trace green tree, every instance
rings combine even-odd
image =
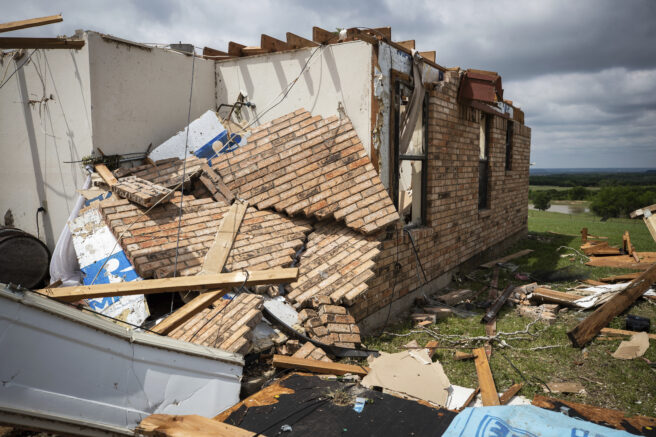
[[[551,196],[549,192],[545,191],[537,191],[533,196],[533,204],[536,209],[544,211],[550,208]]]
[[[570,189],[568,194],[569,200],[584,200],[588,197],[589,193],[584,187],[578,186],[576,186]]]

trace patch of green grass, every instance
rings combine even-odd
[[[524,386],[519,394],[532,398],[537,394],[609,408],[619,409],[631,414],[656,415],[656,372],[644,359],[620,360],[611,357],[621,341],[596,338],[583,349],[573,348],[566,333],[592,312],[569,310],[559,312],[555,323],[549,325],[540,321],[531,327],[533,335],[529,340],[505,340],[509,347],[494,342],[490,364],[498,392],[502,393],[514,383],[523,382]],[[608,236],[610,245],[620,245],[623,230],[629,230],[633,244],[640,251],[656,251],[656,245],[641,220],[611,219],[604,223],[592,215],[571,216],[557,213],[529,211],[528,227],[532,238],[523,239],[505,253],[509,254],[527,248],[535,250],[530,255],[510,261],[520,266],[517,272],[527,272],[533,275],[556,271],[564,272],[565,279],[547,282],[554,288],[563,290],[581,283],[566,276],[579,273],[584,277],[597,278],[631,271],[620,269],[586,267],[578,257],[560,256],[575,252],[558,248],[564,246],[579,250],[581,227],[588,227],[590,234]],[[434,358],[441,362],[452,384],[476,388],[478,381],[473,360],[456,361],[453,356],[458,349],[469,352],[474,347],[481,347],[484,343],[454,344],[442,338]],[[434,338],[427,331],[416,328],[407,320],[394,326],[387,327],[384,334],[363,339],[368,348],[389,352],[401,352],[403,345],[414,339],[422,346]],[[480,321],[484,310],[476,309],[480,316],[468,318],[451,317],[428,327],[431,331],[444,335],[456,335],[465,338],[485,335],[484,325]],[[497,319],[497,332],[523,331],[531,319],[519,317],[514,308],[504,306]],[[553,381],[580,382],[585,388],[586,394],[544,393],[544,383]],[[651,332],[656,334],[656,305],[639,299],[627,313],[648,317],[652,320]],[[478,290],[491,280],[492,270],[477,270],[470,275],[480,281],[467,280],[453,284],[452,288],[469,288]],[[517,279],[514,274],[500,268],[498,289],[503,290],[509,285],[520,285],[526,283]],[[626,313],[612,320],[608,327],[624,329]],[[653,342],[643,357],[656,362],[656,347]],[[555,348],[539,350],[527,350],[541,346],[560,346]],[[487,292],[479,296],[479,302],[487,300]],[[553,235],[548,230],[574,236]]]
[[[563,191],[570,190],[572,187],[551,186],[547,185],[530,185],[528,190],[537,191],[543,191],[550,190]],[[596,191],[600,189],[600,187],[585,187],[586,190],[592,191]]]

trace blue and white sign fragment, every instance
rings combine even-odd
[[[75,250],[83,277],[84,285],[137,281],[141,279],[136,272],[119,244],[97,209],[91,208],[69,223]],[[144,295],[131,295],[127,296],[90,299],[86,301],[94,311],[140,326],[150,314]]]
[[[522,406],[507,406],[467,408],[457,415],[443,435],[445,437],[621,437],[628,437],[633,436],[625,431],[620,431],[605,427],[589,422],[573,418],[557,412],[550,411],[530,405]]]
[[[188,139],[186,127],[175,135],[164,142],[157,147],[149,154],[149,158],[155,161],[176,157],[182,159],[192,156],[209,159],[221,153],[227,153],[246,143],[246,139],[234,134],[228,141],[228,133],[213,110],[209,110],[190,123]],[[214,143],[218,141],[220,143],[217,147],[213,147]],[[185,157],[185,143],[187,143],[187,153]]]

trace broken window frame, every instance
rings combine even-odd
[[[484,126],[479,128],[479,148],[481,139],[480,140],[481,131],[485,135],[483,149],[482,157],[479,149],[479,179],[478,202],[478,210],[486,210],[490,208],[490,194],[489,185],[490,173],[489,152],[491,129],[492,119],[493,115],[481,111],[480,116],[481,120],[479,122],[482,126],[484,118]]]
[[[422,127],[423,153],[420,155],[401,155],[399,150],[400,134],[400,106],[397,102],[397,97],[400,93],[400,85],[407,86],[410,90],[414,89],[413,79],[409,75],[392,69],[391,72],[391,80],[392,84],[391,91],[390,132],[391,136],[390,147],[391,164],[390,169],[390,193],[394,204],[401,217],[402,215],[399,192],[400,178],[400,167],[403,161],[420,161],[422,168],[421,180],[420,215],[419,222],[404,224],[404,228],[412,228],[426,226],[426,222],[427,198],[426,193],[427,189],[428,161],[428,106],[429,94],[428,89],[425,93],[422,105]]]
[[[506,120],[506,130],[505,161],[505,171],[512,171],[513,152],[514,147],[514,122],[511,120]]]

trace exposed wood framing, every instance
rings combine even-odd
[[[648,209],[651,213],[656,213],[656,204],[654,204],[649,206],[641,208],[630,213],[630,218],[635,218],[643,216]]]
[[[420,55],[424,58],[429,60],[433,62],[435,62],[436,58],[436,51],[425,51],[423,52],[419,52]]]
[[[239,201],[232,205],[229,211],[223,218],[217,232],[216,237],[205,258],[201,273],[199,274],[214,274],[221,273],[226,262],[239,228],[243,220],[248,205],[247,202],[243,203]],[[229,289],[222,289],[200,294],[167,317],[152,329],[152,331],[165,335],[171,332],[177,327],[181,325],[222,297]]]
[[[245,46],[232,41],[230,41],[228,47],[228,55],[238,57],[242,56],[242,49],[247,46]]]
[[[117,184],[118,180],[114,176],[112,172],[107,168],[105,164],[96,164],[94,167],[95,170],[101,177],[110,188]]]
[[[260,47],[252,46],[246,46],[241,49],[241,52],[242,56],[251,56],[269,53],[271,52],[271,50]]]
[[[475,358],[475,363],[481,394],[482,401],[484,406],[496,406],[500,405],[499,397],[489,365],[486,353],[484,348],[478,348],[473,350]]]
[[[335,32],[331,32],[315,26],[313,27],[312,40],[317,43],[322,44],[327,44],[333,42],[338,42],[338,34]]]
[[[387,26],[389,27],[384,27],[369,29],[365,29],[362,31],[376,36],[380,36],[388,40],[389,41],[391,41],[392,37],[392,31],[391,27]]]
[[[305,359],[280,355],[273,355],[273,366],[280,368],[286,368],[304,370],[322,374],[345,375],[343,374],[349,373],[364,376],[368,374],[370,368],[356,365],[345,364],[308,359]]]
[[[408,40],[404,41],[397,41],[396,44],[411,50],[415,49],[415,40]]]
[[[617,294],[576,326],[576,327],[567,333],[574,346],[578,347],[582,347],[595,337],[612,319],[620,314],[630,307],[656,280],[656,266],[655,264],[639,277],[631,282],[627,288]]]
[[[232,287],[244,285],[272,285],[293,282],[298,279],[298,268],[278,268],[262,271],[242,271],[227,273],[158,279],[128,282],[102,284],[85,286],[80,286],[40,289],[40,293],[69,302],[73,302],[82,299],[142,294],[148,294],[197,290],[203,290]]]
[[[84,46],[85,42],[84,40],[75,40],[59,38],[29,38],[7,37],[2,37],[0,40],[0,49],[80,49]]]
[[[261,45],[260,43],[261,48],[274,52],[289,50],[291,47],[288,46],[286,42],[272,37],[262,33],[261,38]]]
[[[315,47],[319,45],[315,42],[294,34],[290,32],[286,32],[286,43],[290,49],[296,49],[308,47]]]
[[[33,27],[45,25],[59,22],[63,21],[63,17],[60,14],[38,18],[9,22],[0,24],[0,33]]]
[[[208,437],[212,436],[219,437],[244,437],[263,436],[263,434],[251,432],[229,424],[208,418],[196,415],[178,415],[154,414],[143,419],[136,429],[138,435],[153,437]]]
[[[656,215],[653,214],[648,217],[644,217],[643,220],[655,242],[656,240]]]
[[[212,59],[216,60],[221,59],[228,59],[234,57],[229,54],[229,53],[211,48],[207,47],[203,47],[203,58],[208,59]]]

